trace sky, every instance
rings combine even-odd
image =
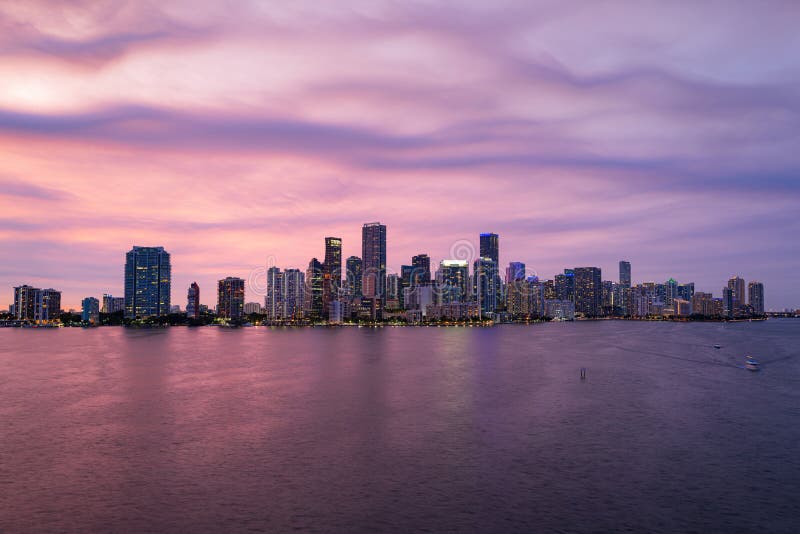
[[[500,262],[525,261],[530,273],[547,279],[571,266],[601,266],[604,279],[616,280],[618,260],[631,261],[634,282],[676,279],[718,296],[731,275],[764,282],[768,310],[800,305],[800,3],[791,1],[724,2],[348,1],[234,2],[186,1],[0,1],[0,289],[12,303],[12,287],[25,283],[63,290],[63,306],[78,308],[83,296],[122,295],[124,255],[132,246],[163,246],[172,254],[172,302],[185,307],[188,284],[199,281],[202,302],[214,306],[216,280],[237,275],[249,280],[247,301],[261,301],[265,266],[306,268],[310,257],[324,258],[324,236],[342,237],[344,257],[361,254],[361,225],[376,220],[387,225],[389,271],[396,271],[415,254],[428,253],[433,260],[473,254],[481,231],[500,234]]]

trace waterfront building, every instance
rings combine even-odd
[[[684,300],[691,301],[695,291],[695,284],[692,282],[689,283],[679,284],[677,288],[677,298]]]
[[[186,314],[189,319],[198,320],[200,317],[200,291],[199,286],[195,280],[189,287],[187,293],[187,299]]]
[[[506,288],[505,293],[506,311],[513,316],[518,316],[524,314],[525,304],[525,300],[527,297],[527,286],[525,282],[526,267],[524,263],[520,262],[510,262],[506,270]]]
[[[305,293],[304,312],[309,318],[318,320],[323,317],[323,295],[324,273],[323,264],[318,261],[317,258],[312,258],[309,263],[305,278],[307,286]]]
[[[602,307],[602,290],[601,269],[596,267],[579,267],[574,269],[575,289],[575,311],[589,317],[595,317],[600,315]]]
[[[405,293],[404,298],[406,310],[416,310],[421,312],[422,316],[427,316],[426,308],[435,303],[435,289],[433,285],[418,285],[410,288],[405,288]]]
[[[570,300],[565,300],[549,299],[544,301],[544,316],[557,320],[574,320],[575,314],[575,304]]]
[[[426,311],[428,320],[444,320],[461,321],[480,317],[479,308],[477,302],[450,302],[437,305],[431,305],[427,306]]]
[[[230,319],[240,319],[243,314],[245,295],[245,280],[235,277],[228,277],[218,281],[218,300],[217,313],[219,317]]]
[[[479,248],[480,258],[487,258],[494,262],[495,267],[499,266],[499,238],[498,234],[492,233],[481,233],[479,237]]]
[[[497,282],[497,268],[494,260],[488,257],[482,257],[474,261],[474,278],[473,285],[475,293],[475,299],[479,304],[480,311],[485,314],[494,312],[497,308],[498,293]]]
[[[61,314],[61,292],[51,288],[45,289],[37,290],[36,295],[35,322],[46,324],[58,320]]]
[[[129,318],[159,316],[168,315],[170,308],[171,274],[170,255],[163,247],[146,247],[134,246],[126,255],[124,286],[125,290],[125,316]]]
[[[731,318],[735,315],[737,306],[734,297],[734,291],[729,287],[725,287],[722,291],[723,312],[725,317]]]
[[[715,316],[715,309],[713,296],[711,293],[697,292],[693,294],[691,301],[692,314],[708,317]]]
[[[692,307],[690,301],[674,297],[672,307],[674,315],[678,317],[687,317],[692,314]]]
[[[741,308],[743,308],[747,302],[745,291],[745,280],[737,276],[734,276],[729,279],[727,288],[731,291],[731,299],[732,311],[731,315],[736,315],[741,313]]]
[[[431,274],[430,259],[427,254],[420,254],[412,257],[412,266],[414,270],[414,273],[411,281],[412,285],[431,285]]]
[[[764,296],[764,286],[761,282],[755,281],[751,281],[748,285],[748,301],[754,315],[763,315],[765,311]]]
[[[402,284],[399,275],[395,273],[387,274],[386,281],[386,309],[395,310],[401,308],[401,303],[402,295],[401,297]]]
[[[244,312],[246,315],[257,314],[262,314],[262,308],[260,303],[256,302],[248,302],[244,304]]]
[[[445,304],[453,302],[465,302],[470,294],[470,285],[468,271],[468,262],[465,260],[442,260],[436,274],[436,284],[437,304]]]
[[[267,283],[265,299],[264,312],[268,319],[273,320],[282,319],[284,315],[285,304],[284,300],[285,296],[285,283],[284,274],[280,268],[272,266],[267,271]]]
[[[120,312],[120,311],[124,312],[125,308],[125,301],[124,297],[115,297],[109,294],[103,294],[101,312],[106,314],[110,314]]]
[[[671,306],[674,299],[678,297],[678,284],[676,280],[671,278],[664,284],[665,288],[665,293],[663,299],[667,306]]]
[[[26,284],[14,288],[14,315],[16,320],[23,321],[34,321],[36,314],[37,293],[41,290]]]
[[[346,261],[346,287],[350,295],[355,298],[358,298],[362,296],[362,259],[356,256],[349,256]]]
[[[302,317],[303,313],[305,290],[305,274],[298,269],[293,268],[284,270],[283,277],[284,294],[283,297],[283,318],[288,319],[298,319]]]
[[[330,304],[333,300],[338,299],[339,291],[341,287],[342,258],[342,242],[341,238],[335,237],[325,237],[325,256],[323,266],[323,309],[327,317]]]
[[[364,224],[362,228],[362,292],[364,297],[385,299],[386,267],[387,260],[386,249],[386,226],[377,222]]]
[[[565,269],[564,274],[559,274],[554,277],[554,287],[555,293],[554,298],[560,300],[568,300],[575,301],[575,277],[573,269]]]
[[[92,297],[87,297],[82,300],[82,305],[81,320],[86,323],[96,325],[99,323],[100,305],[99,299]]]
[[[338,300],[332,300],[329,304],[328,319],[329,324],[342,324],[344,315],[343,310],[343,305],[342,301]]]
[[[613,296],[615,283],[611,281],[606,280],[601,283],[602,290],[601,297],[601,315],[613,315]]]

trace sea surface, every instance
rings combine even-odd
[[[775,320],[747,323],[668,323],[611,321],[443,328],[194,328],[0,329],[0,532],[184,532],[257,531],[382,532],[446,531],[461,532],[800,532],[800,320]],[[753,354],[764,366],[758,374],[742,369],[746,354]]]

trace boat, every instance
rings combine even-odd
[[[713,345],[715,349],[721,349],[721,345],[719,344],[715,344]]]
[[[746,359],[745,367],[747,370],[754,371],[759,371],[760,367],[759,368],[759,364],[752,356],[748,356]]]

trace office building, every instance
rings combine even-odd
[[[245,298],[245,280],[235,277],[228,277],[218,281],[218,300],[217,313],[219,317],[236,320],[242,318]]]
[[[479,237],[480,241],[479,245],[481,258],[488,258],[493,261],[495,266],[499,266],[499,238],[498,234],[492,233],[481,233]]]
[[[335,237],[325,237],[325,256],[323,266],[323,309],[327,317],[331,301],[338,299],[339,293],[341,286],[342,262],[342,242],[341,238]]]
[[[362,292],[364,297],[385,299],[386,266],[387,260],[386,249],[386,226],[378,222],[363,224],[362,233]]]
[[[143,247],[135,246],[126,254],[125,277],[124,281],[125,293],[125,316],[129,318],[139,318],[168,315],[170,308],[171,275],[170,254],[161,247]]]
[[[494,261],[487,257],[482,257],[474,261],[474,278],[473,285],[475,293],[475,299],[479,304],[479,309],[482,314],[489,314],[494,312],[497,308],[498,299],[497,276],[497,267]]]

